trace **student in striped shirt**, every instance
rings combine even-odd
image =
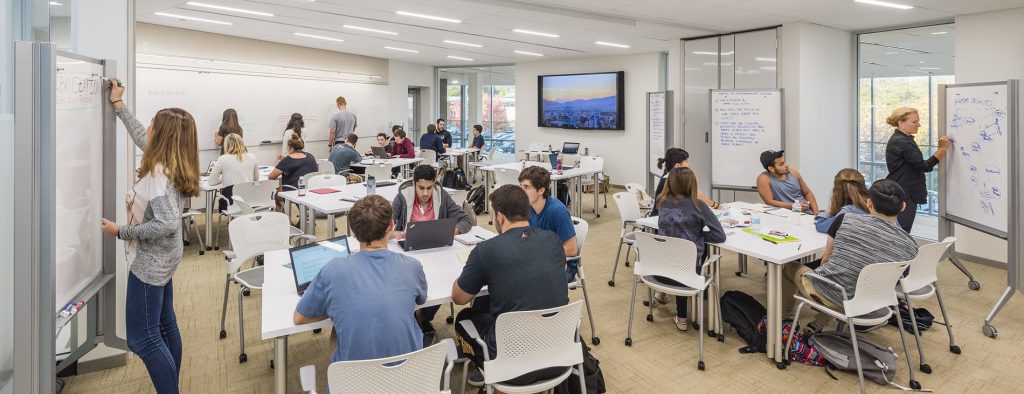
[[[916,257],[918,250],[916,241],[897,224],[897,215],[904,209],[915,209],[902,202],[903,190],[896,182],[889,180],[878,180],[871,186],[867,203],[870,215],[853,215],[841,214],[836,217],[829,229],[826,247],[821,260],[805,265],[787,265],[784,271],[783,291],[784,297],[796,290],[805,297],[833,309],[842,310],[840,306],[844,300],[840,291],[827,283],[802,275],[811,271],[840,285],[845,289],[847,297],[854,298],[856,284],[859,274],[864,267],[872,263],[909,261]],[[814,322],[807,327],[816,332],[833,321],[827,314],[818,314]],[[792,298],[786,297],[791,303]]]

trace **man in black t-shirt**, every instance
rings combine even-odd
[[[565,281],[565,257],[561,241],[555,233],[529,226],[530,203],[526,194],[518,185],[503,185],[490,196],[494,223],[499,235],[478,244],[470,254],[461,275],[452,286],[452,300],[459,305],[468,304],[485,285],[490,296],[478,298],[472,308],[462,309],[456,320],[471,320],[488,346],[491,359],[496,357],[494,324],[498,315],[507,312],[545,309],[567,305],[568,293]],[[470,358],[479,368],[483,368],[483,350],[457,323],[456,332],[462,353]],[[550,378],[564,372],[566,368],[550,368],[527,374],[509,381],[510,384],[525,384]]]

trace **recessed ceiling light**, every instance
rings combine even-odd
[[[417,50],[408,49],[395,47],[386,46],[385,49],[388,49],[398,51],[414,53],[419,53],[419,51]]]
[[[704,66],[715,66],[719,65],[718,63],[714,62],[705,62],[701,64]]]
[[[613,43],[609,42],[599,41],[595,41],[594,44],[598,45],[614,47],[621,48],[630,48],[630,46],[629,45]]]
[[[531,52],[516,50],[515,49],[514,53],[525,55],[534,56],[539,56],[537,57],[543,56],[543,54]]]
[[[514,29],[513,31],[518,33],[525,34],[535,35],[540,36],[554,38],[559,38],[560,36],[555,34],[539,32],[527,30],[519,29]]]
[[[932,32],[931,34],[934,35],[941,35],[948,34],[948,32],[946,31],[940,31],[936,32]]]
[[[926,62],[924,61],[919,61],[919,64],[923,64]]]
[[[468,61],[473,61],[473,59],[469,58],[462,57],[449,55],[448,54],[447,58],[459,60]]]
[[[776,67],[759,67],[759,69],[763,70],[774,71],[776,70]]]
[[[395,13],[399,15],[421,18],[440,21],[454,23],[460,23],[463,21],[455,19],[442,17],[423,14],[409,12],[403,11],[396,11]]]
[[[760,57],[755,57],[756,62],[757,61],[766,62],[776,62],[777,60],[776,58]]]
[[[322,36],[303,33],[295,32],[294,35],[298,36],[318,39],[332,41],[340,42],[344,42],[344,40],[342,39],[335,38]]]
[[[920,67],[921,70],[938,70],[941,68],[935,67]]]
[[[51,1],[50,0],[49,5],[56,6],[63,6],[63,4],[55,1]]]
[[[231,23],[227,22],[220,21],[200,18],[180,15],[161,12],[155,12],[154,15],[156,15],[186,20],[202,22],[224,25],[232,25]]]
[[[451,81],[451,84],[456,85],[460,84],[459,83],[459,81],[458,80],[455,80]]]
[[[719,55],[719,53],[718,52],[708,51],[695,51],[690,53],[693,53],[691,54],[706,55]],[[730,52],[722,52],[721,55],[731,55],[735,52],[732,51],[728,51]]]
[[[896,51],[891,51],[889,52],[885,52],[886,55],[894,55],[900,53]]]
[[[904,10],[908,10],[914,8],[913,6],[906,5],[888,2],[875,0],[854,0],[855,2],[860,3],[880,6],[894,8]]]
[[[148,57],[167,59],[173,60],[192,61],[197,59],[184,57],[172,56],[152,54],[139,53],[138,55]]]
[[[342,27],[349,29],[356,30],[372,32],[391,35],[398,35],[398,33],[389,31],[375,29],[357,26],[349,25],[343,25]]]
[[[216,5],[190,1],[185,4],[193,6],[201,7],[226,11],[234,12],[257,15],[262,16],[273,17],[274,15],[270,13],[235,8]]]
[[[463,42],[450,40],[444,40],[443,42],[445,43],[464,46],[479,48],[483,47],[482,46],[482,45]]]

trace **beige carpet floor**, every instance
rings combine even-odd
[[[671,320],[675,303],[656,307],[654,323],[645,321],[646,309],[638,302],[631,348],[624,345],[630,300],[629,269],[620,265],[615,288],[607,285],[616,253],[620,223],[612,197],[598,219],[591,213],[583,214],[591,227],[584,254],[590,300],[601,344],[593,347],[593,354],[600,360],[609,393],[702,392],[853,392],[859,389],[856,374],[837,373],[839,380],[833,380],[820,368],[798,365],[780,371],[762,354],[741,354],[736,351],[744,344],[733,332],[728,332],[724,343],[706,340],[706,372],[696,370],[697,331],[679,332]],[[237,291],[231,293],[228,305],[228,338],[218,339],[224,272],[223,254],[213,251],[199,257],[196,246],[189,246],[174,279],[175,306],[184,344],[184,352],[180,382],[183,393],[270,393],[273,388],[273,370],[269,368],[273,343],[260,340],[260,293],[255,291],[245,300],[247,363],[238,363]],[[962,354],[949,353],[946,332],[939,326],[922,334],[927,360],[935,372],[916,376],[924,387],[940,392],[1024,392],[1024,295],[1017,294],[995,321],[1000,336],[993,340],[980,333],[983,320],[1006,285],[1006,270],[970,263],[966,264],[983,286],[980,291],[969,291],[966,278],[951,264],[945,263],[940,267],[940,282]],[[154,392],[144,366],[138,358],[130,357],[126,366],[70,378],[65,393],[139,393]],[[301,392],[298,375],[300,366],[314,364],[318,366],[318,390],[324,393],[326,368],[334,347],[327,333],[292,335],[289,345],[288,392]],[[737,256],[726,251],[722,267],[722,290],[738,289],[765,300],[764,266],[752,260],[749,275],[738,277],[728,273],[735,271]],[[873,340],[901,349],[896,329],[890,326],[865,334]],[[444,322],[446,307],[434,322],[440,337],[451,337],[455,331]],[[906,385],[908,371],[901,350],[896,382]],[[937,303],[932,300],[916,303],[940,317]],[[895,390],[868,382],[868,392]],[[584,315],[584,337],[590,337],[590,328]],[[461,382],[461,370],[457,367],[452,382]],[[572,291],[572,299],[582,299],[582,291]],[[589,209],[592,199],[588,194],[582,204]],[[911,350],[915,366],[918,358],[911,341]],[[321,238],[327,226],[319,225]],[[453,392],[458,393],[459,384],[453,384]],[[486,226],[487,217],[481,217],[481,224]]]

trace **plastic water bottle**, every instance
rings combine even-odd
[[[562,171],[563,169],[563,159],[561,155],[559,155],[556,162],[557,164],[557,169],[558,171]]]
[[[375,177],[371,176],[368,176],[366,182],[366,187],[367,191],[366,194],[367,196],[376,194],[375,193],[376,185],[376,181]]]
[[[298,188],[298,196],[305,196],[306,194],[306,187],[305,182],[303,177],[300,177],[297,184]]]
[[[799,201],[795,201],[792,206],[792,211],[795,212],[800,213],[802,210],[801,202],[798,200]]]
[[[749,226],[753,229],[759,229],[761,225],[761,214],[759,213],[753,213],[751,217],[751,226]]]
[[[587,148],[589,147],[585,148],[585,151],[584,156],[589,156],[589,148]]]

